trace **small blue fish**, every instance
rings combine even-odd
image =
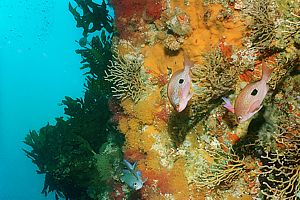
[[[125,164],[127,169],[123,169],[123,173],[121,177],[121,181],[125,183],[131,188],[135,190],[137,190],[141,189],[143,185],[147,180],[146,178],[144,181],[142,179],[141,172],[136,169],[137,162],[135,162],[132,166],[131,163],[126,160],[124,160],[124,164]]]

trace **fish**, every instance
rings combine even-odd
[[[125,183],[131,188],[135,190],[138,190],[142,188],[144,183],[148,180],[147,179],[143,180],[142,181],[142,176],[141,172],[136,169],[137,163],[136,161],[133,165],[125,159],[123,160],[126,167],[126,169],[123,169],[123,173],[120,179],[121,179],[121,181]]]
[[[228,109],[228,110],[236,115],[237,121],[238,123],[242,123],[246,121],[259,111],[262,107],[262,103],[269,89],[269,87],[267,83],[273,70],[273,69],[269,68],[263,60],[262,63],[262,76],[260,80],[253,83],[251,83],[245,86],[237,97],[233,106],[228,98],[222,97],[222,98],[225,102],[225,103],[224,107]]]
[[[169,100],[171,104],[177,112],[181,112],[185,109],[187,105],[189,100],[192,98],[193,94],[190,90],[192,85],[192,83],[190,75],[190,70],[193,65],[194,65],[185,55],[184,60],[184,64],[183,62],[184,68],[182,69],[177,71],[172,75],[167,87],[167,95]]]

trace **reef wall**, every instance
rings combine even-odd
[[[115,20],[108,16],[105,2],[99,5],[89,1],[75,1],[83,11],[83,17],[76,11],[77,7],[69,7],[77,22],[77,27],[84,28],[83,37],[78,43],[83,47],[76,52],[82,56],[83,67],[90,70],[87,74],[87,88],[84,99],[67,99],[62,102],[67,106],[65,110],[70,119],[64,120],[59,118],[56,126],[47,126],[41,129],[39,133],[32,131],[24,141],[34,150],[25,152],[46,176],[44,193],[56,191],[58,196],[74,199],[79,196],[83,199],[249,199],[257,198],[266,199],[297,199],[300,195],[299,124],[299,92],[300,70],[299,59],[300,31],[299,2],[268,0],[210,0],[112,0],[111,4],[115,11]],[[244,123],[238,123],[235,115],[224,108],[223,96],[234,101],[245,86],[261,79],[264,63],[273,70],[268,82],[269,88],[268,93],[263,102],[263,108],[256,114]],[[193,95],[186,108],[181,112],[177,112],[171,105],[167,96],[168,85],[171,75],[184,68],[184,57],[189,58],[193,63],[190,74],[192,81],[191,91]],[[137,167],[143,178],[147,178],[141,189],[135,190],[121,180],[124,174],[122,162],[123,158],[132,163],[137,161]],[[104,33],[89,40],[88,34],[103,29],[114,34],[111,41]],[[47,146],[54,145],[54,141],[49,144],[48,139],[62,142],[55,144],[51,153],[44,151]],[[68,160],[70,166],[64,166]],[[73,193],[74,188],[80,192]]]

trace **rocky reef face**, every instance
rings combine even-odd
[[[299,2],[271,0],[111,0],[111,4],[115,11],[115,20],[112,25],[111,18],[103,19],[95,18],[93,22],[104,20],[113,27],[105,29],[110,32],[115,29],[111,42],[103,43],[109,39],[103,34],[99,38],[95,37],[78,52],[83,58],[84,68],[90,69],[87,78],[87,101],[66,99],[65,104],[70,108],[82,110],[86,109],[87,115],[67,112],[72,118],[88,121],[91,127],[82,125],[79,130],[85,132],[97,127],[90,135],[74,132],[70,135],[80,141],[85,153],[79,153],[78,158],[84,157],[91,163],[86,170],[88,183],[81,185],[81,179],[74,177],[70,179],[64,173],[42,168],[45,165],[56,165],[56,161],[44,163],[36,156],[40,153],[25,151],[45,173],[60,180],[76,182],[87,199],[99,199],[104,196],[110,199],[249,199],[257,198],[266,199],[297,199],[300,195],[300,180],[299,139],[300,135],[299,88],[300,75],[299,48],[300,23]],[[262,62],[274,70],[268,82],[269,90],[260,111],[244,123],[238,124],[235,116],[223,107],[222,97],[228,97],[233,101],[247,84],[260,80],[262,76]],[[171,105],[167,96],[167,85],[172,74],[182,69],[185,55],[195,64],[191,70],[193,96],[184,111],[178,113]],[[138,161],[137,166],[146,181],[140,190],[135,191],[120,181],[123,158],[131,162]],[[48,190],[72,198],[62,183],[54,179]],[[97,124],[92,124],[89,120],[94,118],[93,112],[102,116],[101,105],[110,110],[110,115]],[[35,150],[45,148],[44,144],[37,147],[29,138],[37,138],[37,132],[31,132],[25,142]],[[84,30],[84,36],[94,31],[81,26]],[[108,99],[98,99],[101,92],[107,95]],[[70,10],[78,21],[76,10],[71,6]],[[67,169],[77,171],[75,165]],[[107,125],[114,130],[106,129]],[[55,152],[57,156],[62,154]],[[115,156],[115,160],[110,157]]]
[[[279,138],[275,133],[268,132],[265,127],[269,117],[263,114],[279,104],[274,104],[274,98],[282,88],[283,82],[290,82],[290,78],[299,80],[299,64],[299,41],[294,37],[299,31],[299,14],[295,5],[289,2],[282,3],[274,1],[203,1],[184,0],[180,1],[162,1],[152,6],[160,5],[160,16],[149,21],[145,15],[148,8],[141,7],[128,18],[127,13],[116,12],[116,23],[133,24],[137,27],[128,34],[124,34],[123,29],[114,42],[114,48],[118,49],[118,54],[143,58],[143,65],[136,78],[145,83],[138,102],[135,96],[121,99],[121,104],[125,114],[119,120],[118,128],[125,135],[124,157],[130,160],[139,160],[138,167],[148,179],[140,192],[143,199],[241,199],[249,199],[260,196],[267,198],[296,198],[294,194],[278,194],[271,189],[277,178],[269,179],[264,171],[271,171],[270,163],[274,157],[273,155],[278,149],[270,149],[266,137],[275,141]],[[233,100],[246,84],[259,80],[261,76],[261,63],[263,59],[273,71],[269,84],[271,89],[264,103],[264,109],[244,124],[237,124],[232,114],[227,112],[220,99],[229,95]],[[178,114],[170,105],[166,96],[166,86],[171,74],[183,68],[184,54],[188,56],[194,63],[192,70],[193,88],[194,95],[187,108]],[[293,99],[282,104],[293,104],[293,114],[299,116],[299,106],[296,102],[297,97],[293,95]],[[284,47],[279,45],[283,37],[282,28],[290,34]],[[299,191],[299,178],[293,182],[293,192]],[[282,125],[278,121],[271,126],[277,130]],[[126,1],[131,9],[135,6],[135,1]],[[117,11],[120,4],[113,1],[113,5]],[[298,135],[298,128],[289,127]],[[287,23],[292,23],[296,27],[290,28]],[[134,23],[135,17],[139,18],[139,23]],[[299,119],[293,122],[299,127]],[[245,145],[246,148],[241,148],[241,144]],[[273,156],[266,158],[265,154]]]

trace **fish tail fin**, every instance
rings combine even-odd
[[[265,62],[266,61],[262,61],[262,80],[264,80],[266,82],[269,80],[270,76],[273,71],[273,69],[268,67]]]
[[[194,64],[189,58],[185,52],[184,55],[184,64],[185,70],[187,67],[189,71],[190,70]]]

